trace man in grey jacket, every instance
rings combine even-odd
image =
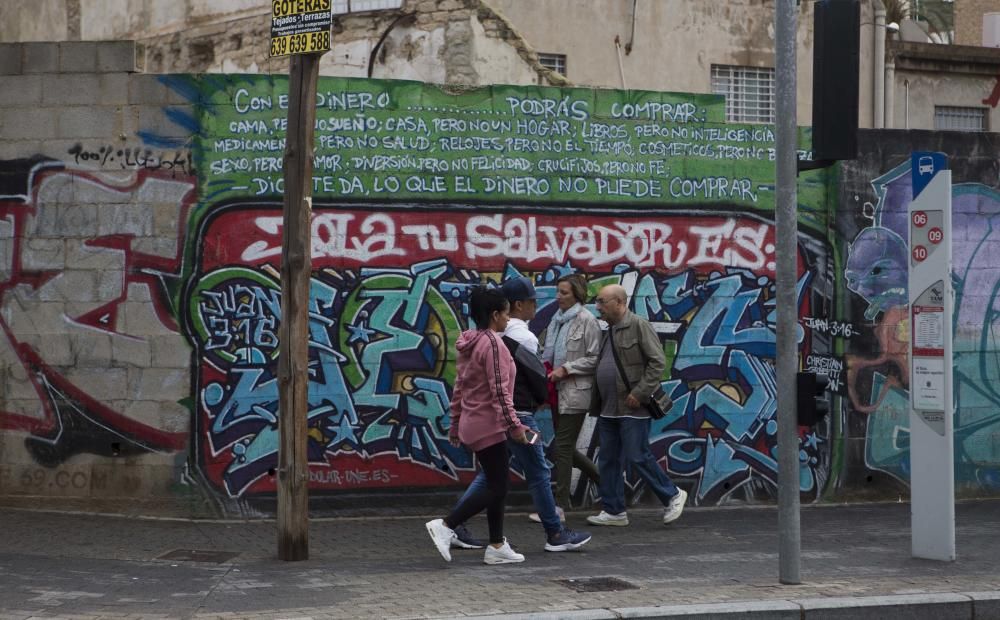
[[[629,312],[625,289],[618,285],[610,285],[601,289],[596,300],[598,311],[609,327],[602,341],[590,413],[600,416],[597,425],[600,447],[598,458],[600,473],[600,491],[604,508],[600,514],[588,517],[588,522],[595,525],[625,526],[629,523],[625,508],[623,472],[624,466],[630,464],[664,505],[663,524],[671,523],[681,515],[688,493],[677,488],[657,463],[649,448],[650,415],[645,406],[661,379],[666,360],[660,341],[650,322]]]

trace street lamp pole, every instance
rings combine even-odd
[[[779,581],[784,584],[800,584],[799,443],[796,404],[796,373],[798,369],[797,329],[798,325],[797,274],[797,186],[796,32],[797,28],[796,0],[775,0],[776,88],[776,309],[777,313],[776,346],[777,419],[779,527]]]

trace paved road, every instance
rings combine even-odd
[[[451,565],[441,561],[423,529],[424,518],[405,517],[314,520],[311,525],[311,560],[286,564],[275,559],[276,525],[272,522],[207,522],[152,520],[0,510],[0,620],[36,617],[95,618],[420,618],[538,612],[563,612],[646,606],[937,593],[1000,592],[1000,499],[960,502],[957,507],[958,562],[942,563],[910,558],[909,504],[869,504],[802,508],[803,586],[782,586],[777,583],[777,511],[773,508],[689,509],[677,523],[666,527],[659,523],[659,510],[632,510],[629,528],[593,528],[594,540],[580,553],[545,553],[541,529],[522,513],[508,514],[507,536],[528,559],[520,565],[485,566],[480,551],[456,551]],[[614,577],[635,586],[632,590],[578,593],[569,587],[585,578]],[[196,561],[161,558],[176,550],[222,553],[219,557],[198,556]],[[572,513],[569,525],[582,528],[586,513]],[[474,520],[473,529],[485,535],[485,519]]]

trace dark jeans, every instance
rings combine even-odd
[[[658,498],[664,506],[668,506],[672,498],[677,495],[678,489],[656,461],[649,448],[649,435],[651,422],[650,418],[632,418],[624,417],[616,418],[600,417],[597,424],[600,444],[599,458],[601,481],[600,489],[605,511],[611,514],[622,514],[625,510],[623,470],[630,465]]]
[[[550,469],[545,457],[541,441],[535,444],[521,444],[509,439],[507,441],[508,449],[521,467],[535,506],[547,534],[557,534],[562,528],[553,497],[550,478]],[[481,470],[466,491],[465,496],[475,493],[487,484],[485,473]],[[540,432],[533,415],[518,412],[518,416],[522,424],[535,432]]]
[[[577,468],[595,484],[599,484],[600,478],[597,466],[583,454],[576,450],[576,444],[580,431],[587,416],[583,412],[571,414],[562,413],[559,417],[559,422],[555,432],[555,442],[554,456],[556,475],[556,485],[555,498],[556,504],[566,510],[570,510],[570,489],[573,466]]]
[[[475,452],[476,456],[486,480],[486,484],[463,496],[444,521],[445,525],[453,529],[477,514],[486,509],[491,544],[499,544],[503,542],[504,502],[508,487],[508,469],[509,455],[505,440]]]

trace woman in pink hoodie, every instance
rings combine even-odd
[[[511,354],[500,338],[509,320],[509,304],[500,290],[477,287],[470,295],[470,316],[478,328],[462,332],[457,343],[457,377],[454,385],[451,406],[449,441],[455,446],[464,444],[473,450],[486,478],[486,488],[464,497],[444,519],[435,519],[426,524],[427,531],[444,559],[450,561],[450,544],[455,535],[453,528],[486,509],[490,536],[484,559],[487,564],[522,562],[525,557],[512,549],[503,535],[504,504],[508,483],[509,454],[506,445],[507,436],[520,443],[527,443],[526,427],[521,424],[513,406],[515,367]]]

